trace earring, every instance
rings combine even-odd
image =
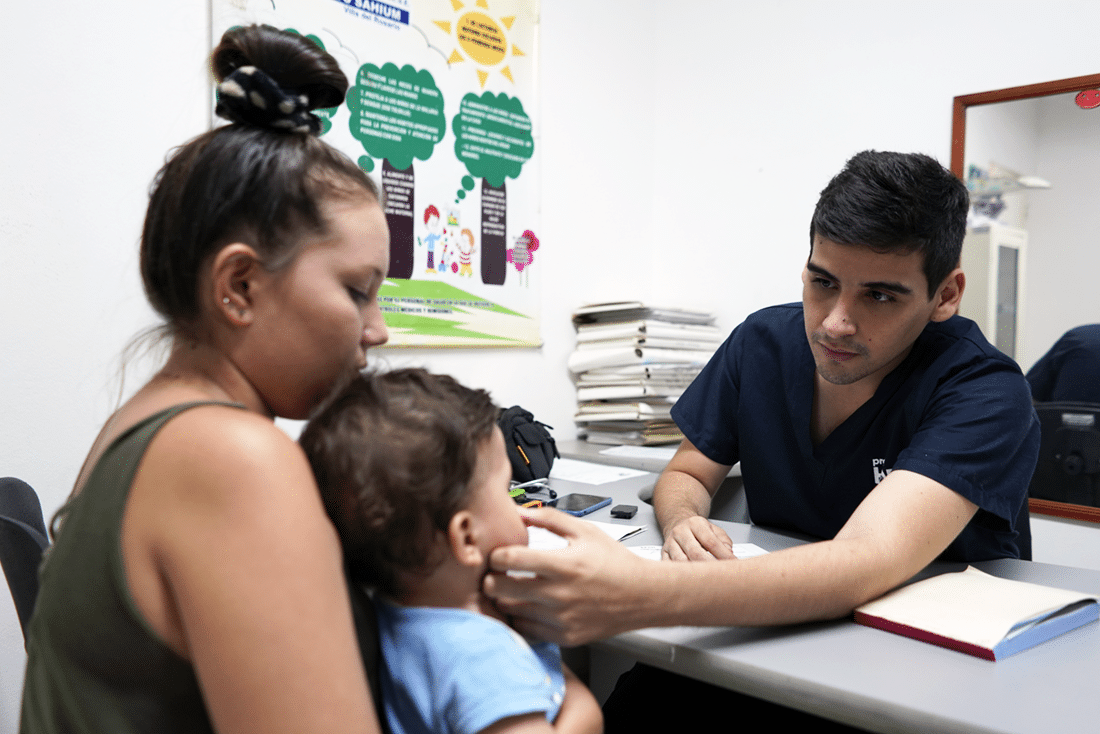
[[[228,297],[223,297],[222,302],[223,300],[223,304],[228,305],[230,302],[230,298]]]

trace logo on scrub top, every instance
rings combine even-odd
[[[876,486],[883,481],[892,470],[888,468],[884,468],[885,459],[872,459],[872,467]]]

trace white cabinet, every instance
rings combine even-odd
[[[1025,268],[1027,241],[1027,232],[1023,229],[997,224],[989,224],[967,230],[962,252],[962,267],[966,277],[966,284],[960,309],[960,314],[977,322],[987,339],[1002,352],[1017,360],[1021,350],[1022,319],[1025,299]]]

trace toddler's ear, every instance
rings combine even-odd
[[[448,537],[452,554],[460,564],[475,568],[481,568],[485,562],[485,557],[477,543],[476,530],[476,522],[474,516],[468,510],[461,510],[452,517],[448,527]]]

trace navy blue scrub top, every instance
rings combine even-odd
[[[740,461],[750,516],[755,524],[832,539],[871,490],[894,468],[920,473],[948,487],[977,504],[980,510],[940,559],[969,562],[1004,557],[1030,559],[1031,547],[1027,493],[1039,449],[1039,427],[1026,381],[1016,363],[990,345],[974,322],[957,316],[940,323],[929,323],[904,361],[884,378],[874,395],[815,448],[810,439],[815,364],[805,333],[801,303],[759,310],[736,328],[673,408],[673,417],[687,438],[709,459],[728,466]]]
[[[1090,324],[1069,329],[1027,373],[1027,379],[1031,387],[1034,401],[1042,402],[1062,402],[1066,401],[1100,403],[1100,324]]]

